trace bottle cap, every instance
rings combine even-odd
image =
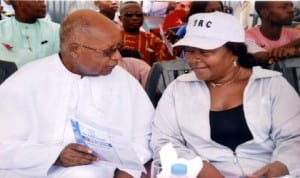
[[[182,163],[176,163],[172,165],[171,168],[171,174],[174,175],[186,175],[187,173],[187,165]]]

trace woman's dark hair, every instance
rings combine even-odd
[[[254,66],[260,66],[264,68],[267,68],[268,64],[261,62],[255,59],[254,56],[247,52],[247,47],[245,43],[229,42],[228,41],[225,45],[225,47],[233,52],[233,54],[237,56],[238,57],[238,61],[240,65],[241,66],[247,68],[251,68]]]

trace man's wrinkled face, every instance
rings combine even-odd
[[[86,34],[81,34],[82,36],[79,41],[73,42],[69,45],[73,45],[72,49],[77,54],[73,58],[72,65],[74,68],[73,70],[80,74],[84,76],[92,76],[107,75],[111,73],[113,69],[118,63],[121,58],[119,51],[122,46],[121,35],[119,31],[111,32],[110,31],[106,32],[105,31],[106,35],[102,34],[105,32],[100,32],[95,28],[89,32],[94,35]]]

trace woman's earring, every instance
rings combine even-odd
[[[233,63],[234,67],[237,67],[237,61],[235,59]]]

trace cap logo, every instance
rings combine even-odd
[[[212,21],[207,21],[200,19],[195,19],[194,21],[194,25],[192,26],[197,27],[203,27],[210,28],[212,24]]]

